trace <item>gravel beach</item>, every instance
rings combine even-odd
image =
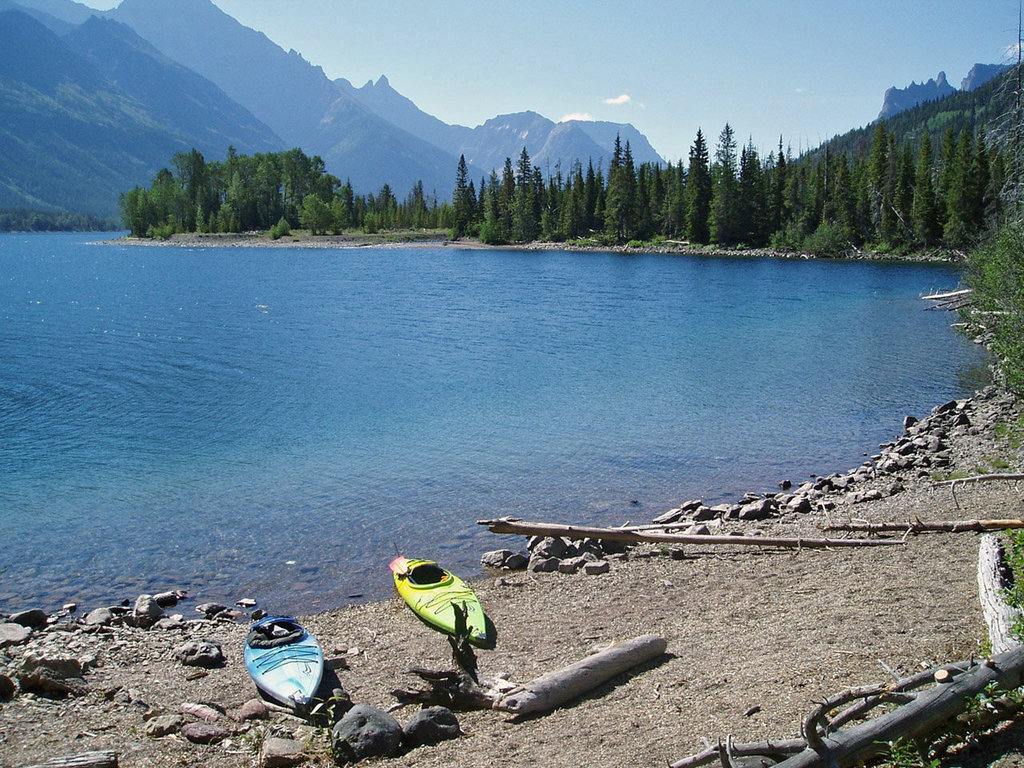
[[[380,764],[410,766],[550,765],[570,762],[592,766],[663,766],[705,748],[702,739],[748,741],[799,736],[799,722],[816,701],[851,686],[878,683],[928,666],[984,653],[987,641],[975,584],[978,533],[909,535],[902,546],[815,550],[728,546],[639,545],[603,575],[495,571],[473,585],[499,633],[496,650],[478,652],[481,677],[525,682],[619,640],[654,632],[668,640],[668,654],[547,715],[513,723],[497,710],[458,713],[463,736],[436,746],[418,748]],[[246,621],[201,619],[189,600],[165,611],[186,616],[143,630],[120,621],[89,627],[81,619],[94,605],[50,622],[0,649],[0,672],[10,684],[0,691],[0,766],[24,766],[101,749],[116,752],[119,766],[249,766],[258,763],[260,746],[274,735],[303,741],[306,764],[330,764],[329,731],[281,713],[244,721],[238,713],[256,694],[241,660]],[[960,486],[936,485],[934,478],[988,471],[1019,472],[1024,461],[1008,424],[1020,425],[1024,409],[1018,400],[992,386],[973,398],[935,410],[943,469],[924,470],[910,450],[906,468],[891,463],[912,435],[875,456],[871,466],[804,487],[812,503],[810,512],[783,511],[752,523],[726,516],[708,522],[710,533],[818,537],[829,522],[939,520],[1021,517],[1024,491],[1012,482],[991,482]],[[337,680],[355,702],[387,709],[396,703],[390,691],[415,685],[409,667],[451,668],[450,648],[444,638],[424,627],[397,597],[382,602],[351,606],[302,619],[320,640]],[[955,765],[1021,764],[1017,724],[1003,738],[956,756]],[[72,663],[70,691],[60,696],[33,687],[25,671],[42,658]],[[183,665],[174,654],[187,640],[219,642],[227,661],[212,670]],[[194,743],[180,725],[198,720],[203,711],[220,731],[211,744]],[[178,726],[158,737],[152,721],[172,714]],[[495,536],[495,547],[523,547],[523,538]],[[401,723],[413,714],[408,706],[393,713]],[[858,471],[855,490],[844,481]]]

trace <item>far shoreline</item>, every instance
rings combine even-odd
[[[714,257],[751,258],[775,258],[793,260],[871,261],[906,263],[957,263],[963,255],[956,252],[942,252],[903,254],[858,250],[841,255],[822,256],[800,251],[786,251],[768,248],[719,248],[709,245],[697,245],[681,240],[669,240],[653,243],[611,245],[596,243],[538,241],[498,245],[486,244],[475,238],[450,239],[445,230],[407,230],[374,234],[355,232],[337,234],[313,235],[307,231],[298,230],[275,240],[265,232],[225,233],[176,233],[165,239],[125,236],[111,240],[97,241],[101,244],[186,248],[247,247],[318,249],[388,248],[517,251],[537,252],[550,251],[637,254],[644,253]]]

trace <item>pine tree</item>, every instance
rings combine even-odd
[[[689,154],[689,162],[686,188],[686,234],[689,240],[703,244],[710,242],[710,223],[711,182],[708,149],[702,133],[699,128]]]
[[[720,135],[711,172],[712,180],[712,190],[710,220],[710,233],[712,241],[721,244],[735,244],[741,235],[738,214],[739,209],[736,146],[734,131],[727,122]]]
[[[933,247],[938,241],[940,232],[938,216],[938,210],[933,180],[933,161],[931,139],[926,131],[922,137],[915,173],[912,213],[913,229],[920,244],[927,248]]]

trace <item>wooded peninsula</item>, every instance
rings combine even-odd
[[[688,164],[634,164],[629,144],[617,140],[608,168],[579,162],[544,173],[523,149],[515,163],[507,157],[503,169],[477,181],[470,179],[465,156],[459,158],[451,199],[440,199],[417,183],[402,201],[386,183],[377,193],[357,194],[350,183],[326,172],[323,160],[299,150],[245,156],[230,149],[224,161],[207,162],[198,150],[174,154],[170,168],[160,170],[149,188],[137,187],[120,197],[123,223],[133,236],[164,238],[176,233],[228,233],[267,231],[276,238],[302,227],[315,235],[355,230],[371,234],[396,229],[445,229],[453,239],[472,237],[493,245],[540,241],[607,245],[682,240],[704,245],[779,249],[832,257],[867,247],[897,254],[921,250],[966,248],[996,230],[1003,214],[1000,193],[1007,180],[1008,152],[987,140],[984,128],[947,129],[936,152],[927,131],[914,144],[878,121],[866,151],[852,155],[829,148],[794,159],[782,143],[764,159],[750,141],[740,148],[731,125],[724,126],[713,153],[699,129],[689,152]]]

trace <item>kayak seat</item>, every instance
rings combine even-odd
[[[251,648],[262,649],[273,648],[294,643],[302,639],[304,632],[301,626],[294,622],[286,619],[280,619],[275,621],[257,625],[251,629],[246,641]]]
[[[443,569],[435,564],[423,564],[412,569],[408,576],[409,581],[413,584],[421,586],[426,586],[443,582],[448,578],[447,572]]]

